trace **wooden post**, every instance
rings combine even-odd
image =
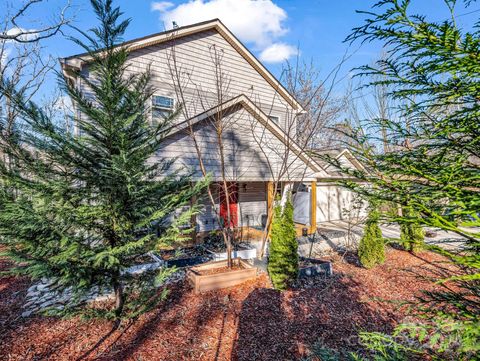
[[[194,244],[196,244],[197,240],[196,223],[196,214],[192,214],[190,220],[190,224],[192,228],[191,234],[191,238]],[[197,200],[196,196],[193,196],[190,202],[190,206],[192,207],[196,204]]]
[[[312,181],[311,184],[311,210],[310,229],[310,233],[312,234],[316,232],[317,225],[316,220],[316,204],[317,200],[316,191],[316,181]]]
[[[273,209],[275,196],[274,183],[275,182],[269,181],[267,183],[267,220],[268,224],[267,233],[267,237],[268,239],[270,235],[271,225],[273,217]]]
[[[267,221],[266,219],[267,225],[266,233],[262,234],[262,243],[260,251],[258,258],[261,259],[264,257],[266,243],[270,235],[271,226],[271,222],[273,217],[273,208],[275,193],[274,184],[271,180],[266,183],[267,203]]]

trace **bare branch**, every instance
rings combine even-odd
[[[71,20],[67,16],[67,11],[71,8],[70,0],[67,0],[66,4],[61,8],[53,21],[49,24],[42,25],[37,29],[28,29],[27,26],[20,24],[21,19],[28,18],[33,10],[33,6],[43,2],[45,0],[28,0],[9,17],[8,13],[5,21],[6,25],[9,25],[9,28],[4,28],[2,32],[0,32],[0,41],[5,42],[10,41],[20,43],[28,43],[37,42],[44,39],[52,37],[61,32],[63,27],[69,24]]]

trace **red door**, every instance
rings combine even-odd
[[[225,194],[223,183],[220,184],[220,218],[223,220],[225,227],[237,227],[238,223],[238,184],[234,182],[227,182],[227,186],[229,198],[228,207],[227,206],[227,198]],[[229,213],[228,208],[230,212],[230,219],[228,219]]]

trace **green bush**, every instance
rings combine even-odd
[[[413,221],[415,214],[413,210],[409,207],[404,207],[402,211],[403,213],[403,217],[413,220],[410,222],[405,222],[401,223],[400,228],[400,238],[402,246],[409,252],[416,252],[422,249],[422,246],[424,242],[425,233],[422,227]]]
[[[363,360],[355,354],[346,350],[345,348],[337,349],[327,346],[323,340],[320,340],[313,344],[310,348],[308,355],[301,360],[304,361],[315,361],[319,360],[324,361],[358,361]]]
[[[293,218],[293,206],[289,199],[282,212],[280,204],[274,207],[274,216],[272,222],[270,238],[270,251],[268,269],[274,287],[279,290],[283,290],[287,288],[290,283],[295,280],[298,274],[298,246]]]
[[[382,264],[385,260],[385,249],[383,237],[378,223],[379,215],[379,211],[375,208],[371,208],[365,227],[363,237],[361,238],[358,250],[358,254],[361,264],[366,268],[371,268],[378,264]]]

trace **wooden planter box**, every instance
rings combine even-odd
[[[230,270],[224,272],[207,275],[201,275],[202,271],[211,270],[217,268],[222,268],[227,267],[227,261],[225,260],[210,262],[193,267],[187,271],[187,277],[192,284],[195,290],[195,293],[199,293],[207,291],[231,287],[244,282],[255,278],[257,274],[257,269],[244,260],[237,258],[233,258],[233,263],[242,267],[242,269]]]

